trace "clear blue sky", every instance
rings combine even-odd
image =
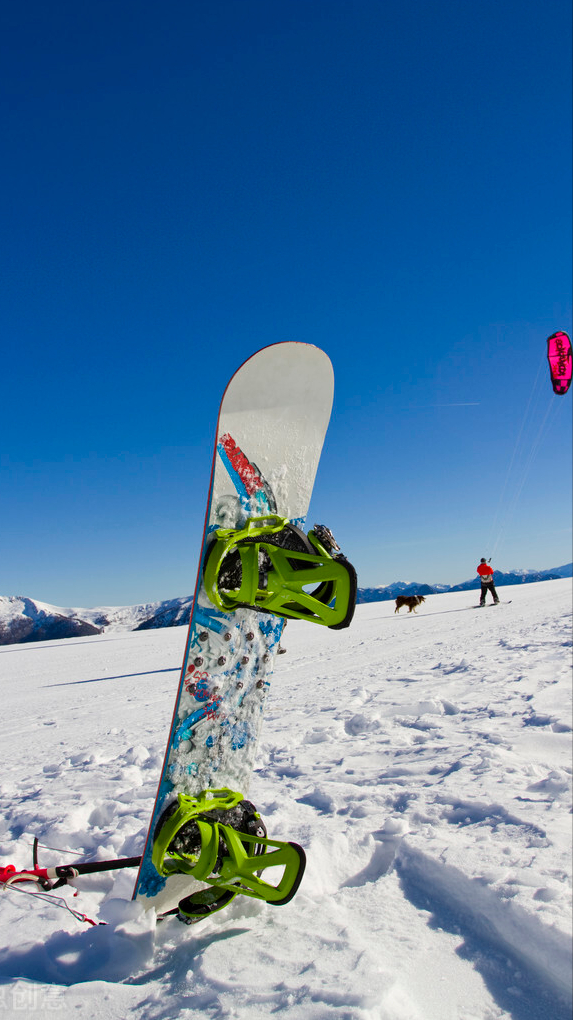
[[[217,408],[227,377],[256,349],[281,339],[309,341],[328,351],[336,373],[335,405],[308,521],[331,525],[364,586],[403,580],[454,583],[472,576],[479,557],[493,554],[496,568],[547,568],[571,561],[571,398],[550,395],[544,339],[558,328],[571,332],[571,12],[569,0],[416,0],[408,5],[371,0],[100,0],[95,4],[29,2],[3,6],[1,29],[3,156],[0,166],[3,254],[0,287],[2,442],[0,485],[0,594],[21,594],[64,606],[131,604],[193,592]]]

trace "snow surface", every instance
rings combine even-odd
[[[9,888],[0,894],[0,1008],[5,1019],[42,1014],[103,1020],[201,1020],[287,1017],[293,1020],[565,1020],[571,1015],[571,581],[561,580],[502,588],[510,604],[472,610],[472,591],[429,596],[417,613],[396,615],[391,602],[361,605],[348,632],[332,632],[303,623],[289,623],[283,639],[289,653],[277,660],[250,795],[261,811],[271,835],[301,842],[309,860],[301,888],[290,904],[277,908],[238,896],[228,909],[191,928],[171,919],[158,925],[130,900],[135,871],[85,877],[59,892],[76,909],[110,923],[92,928],[51,902]],[[0,863],[30,867],[33,834],[45,844],[100,858],[140,854],[153,803],[185,644],[186,627],[10,646],[0,648],[2,774],[1,779]],[[42,863],[73,863],[73,856],[42,849]]]

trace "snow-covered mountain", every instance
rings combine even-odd
[[[386,586],[380,586],[369,588],[358,588],[357,603],[365,603],[394,600],[399,595],[422,595],[426,596],[431,594],[444,593],[450,590],[448,586],[431,585],[423,583],[398,581]]]
[[[113,631],[129,631],[170,626],[188,623],[192,598],[188,597],[124,607],[71,608],[58,607],[22,596],[0,596],[0,645],[95,635]]]
[[[414,595],[427,595],[476,589],[480,587],[479,579],[475,577],[458,584],[449,586],[444,585],[398,581],[386,586],[367,588],[358,588],[358,603],[365,603],[392,600],[401,594]],[[494,571],[494,581],[498,587],[523,583],[533,583],[541,581],[566,578],[573,576],[573,562],[563,566],[543,571],[524,570],[507,572]]]
[[[188,624],[193,596],[185,596],[173,599],[125,607],[66,608],[41,602],[24,596],[0,596],[0,645],[95,635],[115,631],[151,630]],[[474,578],[454,586],[398,581],[386,586],[358,589],[358,604],[392,600],[401,594],[431,595],[479,588],[479,581]],[[493,572],[497,587],[571,577],[573,573],[573,563],[546,571]]]
[[[0,644],[7,644],[73,637],[79,637],[102,633],[103,628],[77,615],[83,612],[70,609],[61,609],[23,596],[17,597],[0,597]]]

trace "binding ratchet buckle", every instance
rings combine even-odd
[[[356,604],[357,580],[355,569],[342,554],[329,529],[319,524],[306,535],[286,518],[274,515],[249,519],[243,529],[220,529],[213,531],[204,564],[204,585],[209,598],[218,609],[228,612],[244,607],[290,619],[306,620],[335,629],[349,627]]]
[[[185,874],[211,887],[191,894],[179,903],[178,912],[180,918],[190,923],[225,906],[239,893],[276,905],[287,904],[296,893],[304,872],[306,861],[304,850],[296,843],[269,839],[259,814],[251,803],[243,799],[242,794],[224,788],[204,791],[196,797],[180,794],[158,822],[152,852],[152,862],[159,874],[166,877],[178,874]],[[260,876],[269,868],[280,868],[280,879],[273,884]]]

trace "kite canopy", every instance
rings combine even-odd
[[[571,383],[572,373],[572,346],[568,334],[562,331],[558,331],[549,337],[547,341],[547,355],[549,363],[551,379],[555,394],[562,395],[566,394]]]

